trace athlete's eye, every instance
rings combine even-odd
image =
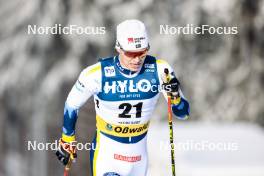
[[[134,58],[139,57],[141,57],[147,53],[147,50],[146,50],[139,52],[134,52],[124,51],[123,49],[124,54],[128,57]]]

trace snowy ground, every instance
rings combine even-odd
[[[216,124],[196,122],[184,122],[174,121],[174,140],[176,143],[175,147],[176,169],[176,175],[179,176],[264,176],[264,130],[255,125],[249,124]],[[149,169],[148,176],[168,176],[172,175],[170,165],[170,149],[168,145],[169,133],[167,123],[158,124],[156,122],[151,124],[148,138],[149,158]]]

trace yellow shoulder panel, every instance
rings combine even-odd
[[[85,74],[85,76],[87,76],[99,70],[101,70],[101,65],[96,65],[96,66],[88,70]]]
[[[166,61],[161,59],[157,59],[156,63],[157,61],[157,64],[167,64],[167,62]]]

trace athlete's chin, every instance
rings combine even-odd
[[[130,67],[130,70],[136,72],[137,70],[138,72],[141,67],[141,65],[134,65]]]

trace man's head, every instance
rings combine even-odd
[[[116,35],[116,44],[115,48],[118,50],[121,65],[132,71],[138,71],[141,67],[147,54],[148,48],[149,50],[149,45],[147,33],[145,26],[141,21],[137,20],[126,20],[121,23],[117,26]]]

